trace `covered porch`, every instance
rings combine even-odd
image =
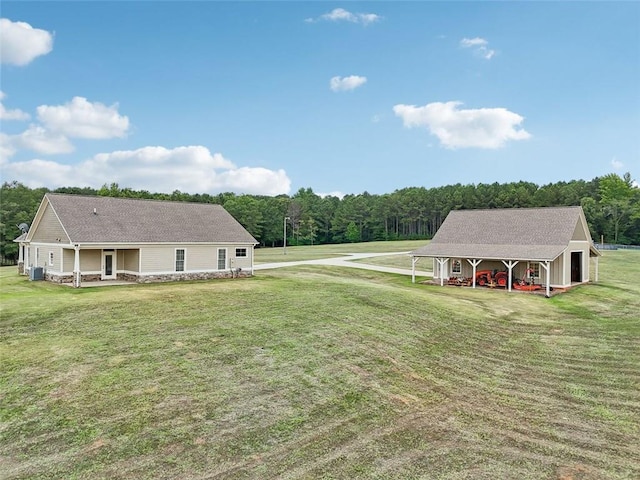
[[[594,271],[594,281],[598,281],[598,254],[583,259],[582,252],[570,252],[566,251],[553,258],[495,258],[469,257],[462,255],[453,256],[412,254],[412,280],[415,284],[415,272],[418,262],[428,260],[433,262],[433,283],[444,285],[461,285],[475,288],[479,286],[504,289],[509,292],[514,290],[544,292],[548,298],[553,289],[564,288],[590,281],[589,272]],[[589,264],[593,260],[594,268],[590,269]]]

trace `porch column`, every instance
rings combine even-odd
[[[599,272],[598,273],[599,261],[599,257],[596,256],[594,259],[595,259],[595,278],[594,280],[597,284],[598,280],[598,276]]]
[[[18,256],[18,274],[23,274],[24,272],[24,260],[23,255],[24,245],[23,243],[19,243]]]
[[[412,283],[415,283],[415,266],[417,262],[418,262],[420,257],[412,257]]]
[[[544,262],[540,262],[539,265],[545,270],[546,290],[546,297],[549,298],[550,296],[550,264],[549,260]]]
[[[481,262],[482,260],[475,259],[471,260],[472,259],[467,259],[467,261],[471,264],[473,268],[472,287],[473,288],[477,287],[476,286],[476,271],[477,267]]]
[[[74,263],[73,280],[73,284],[74,288],[80,288],[81,284],[80,258],[79,257],[79,245],[75,245],[74,248],[75,253],[74,256]]]
[[[444,284],[444,279],[443,277],[444,265],[448,264],[449,258],[436,258],[437,263],[438,261],[439,269],[439,273],[441,282],[440,282],[442,287]]]
[[[511,261],[511,260],[507,262],[503,260],[502,262],[508,269],[508,291],[511,292],[512,290],[512,269],[520,262],[516,261]]]
[[[23,274],[27,275],[27,270],[29,267],[29,261],[30,261],[29,257],[29,253],[30,247],[29,248],[25,248],[25,256],[24,263]]]

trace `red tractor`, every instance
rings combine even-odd
[[[508,280],[508,272],[504,271],[493,270],[481,270],[476,272],[476,284],[480,286],[485,286],[490,285],[503,287],[507,286]]]

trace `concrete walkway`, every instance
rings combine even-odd
[[[283,268],[301,265],[325,265],[346,267],[353,268],[405,275],[411,276],[412,272],[410,268],[406,269],[394,267],[390,267],[356,262],[354,260],[364,259],[384,256],[399,255],[407,255],[411,252],[389,252],[385,253],[357,253],[347,254],[343,257],[285,262],[278,262],[253,265],[255,271],[279,268]],[[429,271],[422,271],[416,270],[415,275],[418,277],[432,277],[433,273]],[[406,260],[410,264],[411,260]]]

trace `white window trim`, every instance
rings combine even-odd
[[[236,247],[235,250],[235,257],[238,258],[248,258],[248,248],[244,247]],[[238,255],[238,251],[240,250],[244,250],[244,255]]]
[[[175,248],[174,251],[174,272],[184,272],[186,271],[187,261],[187,249],[185,248]],[[177,251],[179,251],[180,250],[184,251],[183,252],[183,269],[178,271],[177,266],[177,261],[178,263],[177,255]]]
[[[461,275],[462,273],[462,263],[461,259],[454,258],[451,262],[451,274],[454,275]],[[457,262],[459,266],[459,271],[455,271],[455,267],[456,263]]]
[[[219,248],[217,249],[216,262],[216,269],[219,271],[225,270],[227,269],[229,260],[227,248]],[[225,264],[223,268],[219,268],[220,262],[220,251],[224,251],[225,253]]]

